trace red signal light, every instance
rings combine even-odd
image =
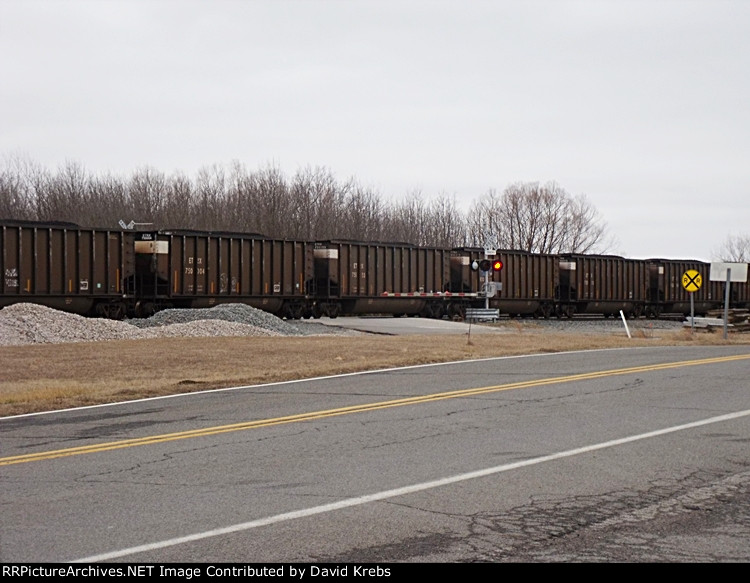
[[[493,260],[492,267],[494,271],[498,271],[502,270],[503,266],[503,262],[500,260],[495,259],[497,260]]]

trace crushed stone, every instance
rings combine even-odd
[[[311,322],[299,322],[285,321],[267,312],[242,304],[224,304],[204,309],[169,309],[158,312],[149,318],[118,321],[101,318],[90,318],[53,309],[45,306],[29,303],[17,303],[0,309],[0,346],[17,346],[33,344],[49,344],[73,342],[95,342],[113,340],[131,340],[162,337],[215,337],[238,336],[252,337],[273,336],[346,335],[360,335],[363,333]]]

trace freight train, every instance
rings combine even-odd
[[[222,303],[243,303],[288,319],[378,314],[463,319],[468,308],[490,307],[512,317],[570,318],[582,314],[655,318],[669,314],[689,315],[692,301],[696,316],[723,306],[725,282],[709,281],[709,263],[689,260],[655,259],[641,260],[608,255],[542,254],[500,249],[489,255],[484,248],[423,247],[408,244],[338,240],[316,241],[273,239],[258,234],[180,230],[137,231],[83,228],[71,223],[43,223],[23,221],[0,221],[0,272],[0,307],[20,302],[35,303],[78,314],[118,319],[149,316],[165,308],[206,308]],[[732,283],[730,305],[734,308],[750,308],[750,283]],[[702,274],[703,285],[693,293],[683,288],[683,275],[692,269]]]

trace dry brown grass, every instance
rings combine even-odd
[[[5,416],[231,386],[248,385],[380,368],[498,356],[604,348],[643,346],[723,344],[750,344],[750,334],[733,334],[725,341],[720,333],[691,333],[689,329],[675,332],[641,332],[628,339],[625,333],[608,334],[554,333],[532,327],[510,326],[506,334],[441,336],[320,336],[314,337],[172,338],[86,343],[0,347],[0,416]]]

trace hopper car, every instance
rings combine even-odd
[[[316,241],[276,239],[253,233],[214,232],[168,229],[149,231],[86,228],[70,223],[1,220],[0,225],[0,307],[22,302],[34,303],[78,314],[116,319],[148,316],[166,308],[206,308],[222,303],[243,303],[287,319],[377,314],[462,319],[467,308],[489,307],[511,317],[570,318],[581,314],[609,317],[622,313],[631,318],[690,314],[692,299],[696,316],[724,307],[725,282],[709,281],[710,264],[700,261],[672,259],[631,259],[619,256],[584,254],[541,254],[499,249],[488,255],[482,247],[449,248],[417,246],[405,243],[336,240]],[[750,308],[750,283],[741,281],[730,286],[730,308]],[[703,284],[697,292],[687,292],[682,285],[682,275],[692,269],[703,275]],[[480,268],[488,258],[501,268]]]

